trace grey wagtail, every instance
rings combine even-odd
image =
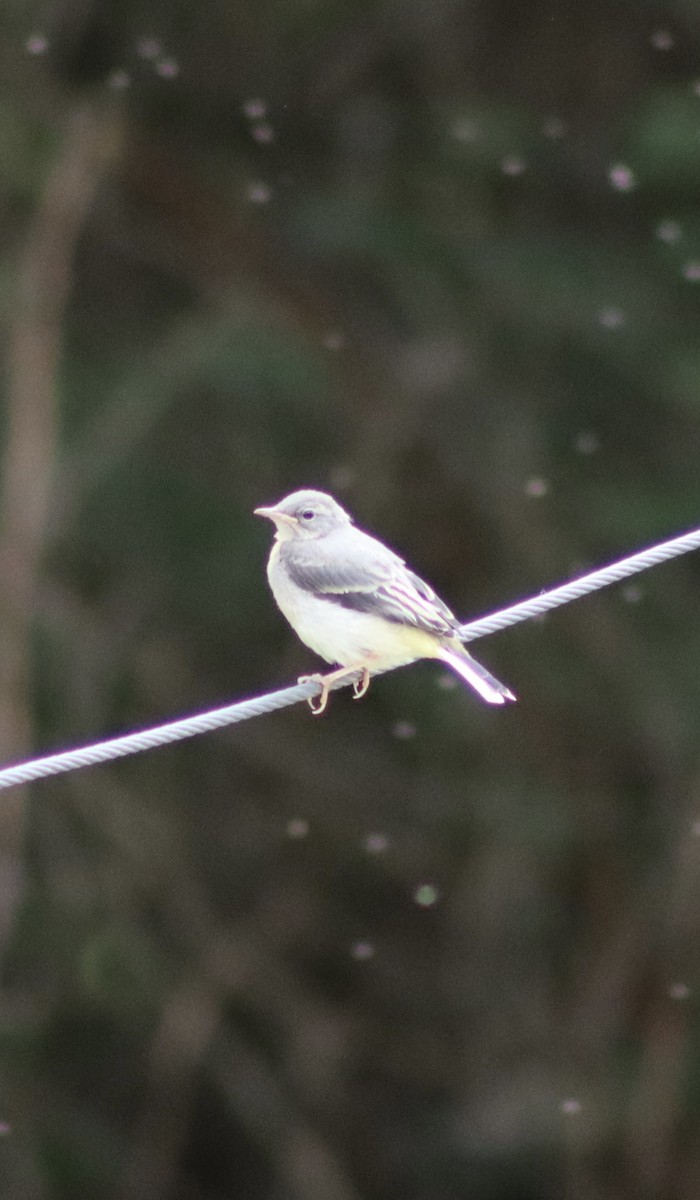
[[[314,490],[299,490],[272,507],[258,507],[254,513],[272,520],[277,530],[266,570],[276,603],[301,640],[319,656],[340,668],[324,675],[303,676],[298,682],[318,682],[322,693],[308,702],[316,715],[324,711],[332,683],[361,671],[352,688],[356,699],[366,694],[372,672],[392,669],[427,657],[445,662],[488,703],[501,705],[517,698],[466,651],[459,637],[460,622],[427,584],[411,571],[399,556],[372,536],[354,527],[350,517],[330,495]]]

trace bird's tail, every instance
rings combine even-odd
[[[462,647],[454,650],[443,646],[437,656],[448,665],[487,702],[493,704],[502,704],[516,700],[515,695],[501,683],[483,666],[476,660]]]

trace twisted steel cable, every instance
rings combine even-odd
[[[170,722],[157,727],[135,732],[83,747],[46,756],[0,770],[0,790],[53,775],[101,763],[161,746],[266,714],[313,697],[319,693],[319,684],[307,682],[206,712]],[[562,605],[672,558],[700,548],[700,530],[695,530],[639,552],[556,588],[459,627],[460,635],[465,642],[496,632]],[[347,686],[354,681],[349,677],[333,687]]]

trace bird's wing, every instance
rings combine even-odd
[[[281,544],[280,558],[293,582],[302,589],[351,609],[374,614],[397,623],[406,624],[443,636],[452,636],[458,625],[456,618],[428,584],[406,568],[403,560],[377,540],[357,529],[345,529],[322,539],[305,541],[286,541]]]

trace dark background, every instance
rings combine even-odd
[[[5,0],[0,13],[0,324],[2,388],[0,514],[0,750],[8,762],[276,689],[317,665],[276,613],[263,573],[272,531],[250,512],[300,486],[325,487],[431,580],[465,619],[700,524],[700,6],[625,2],[234,0]],[[521,697],[508,711],[490,709],[427,663],[380,678],[360,705],[339,692],[318,722],[303,705],[185,743],[3,794],[0,806],[0,1186],[12,1200],[692,1200],[700,1196],[700,1031],[696,999],[700,889],[700,567],[692,555],[480,643],[477,652]]]

